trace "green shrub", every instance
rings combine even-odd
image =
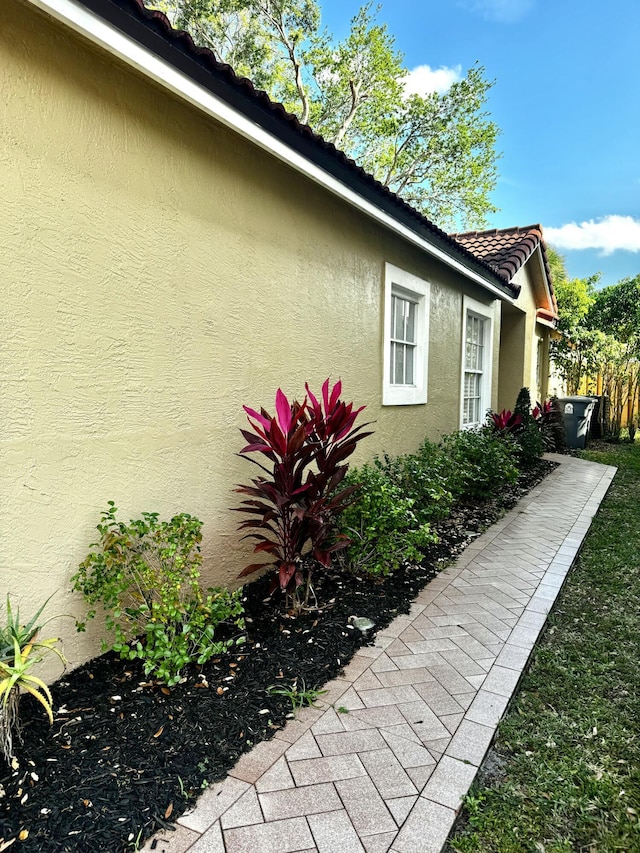
[[[414,501],[413,510],[420,524],[445,518],[449,515],[453,499],[446,482],[446,464],[441,451],[437,446],[425,440],[417,453],[394,457],[384,456],[382,460],[376,459],[374,464],[390,477],[401,490],[403,495]]]
[[[531,468],[542,455],[544,451],[544,439],[541,429],[530,414],[525,420],[522,431],[516,437],[519,451],[518,455],[519,461],[520,468]]]
[[[531,413],[531,401],[529,389],[526,386],[520,389],[514,407],[514,413],[521,415],[524,419]]]
[[[518,461],[521,468],[531,468],[544,453],[544,440],[540,426],[531,411],[531,403],[529,389],[524,386],[519,392],[516,402],[514,412],[522,417],[522,424],[515,437],[519,448]]]
[[[446,483],[455,501],[461,502],[488,499],[499,492],[506,483],[514,482],[518,477],[517,458],[517,446],[511,437],[501,437],[483,428],[457,431],[442,438],[441,447],[445,456],[446,476]]]
[[[385,576],[396,570],[404,561],[420,560],[421,549],[436,540],[436,536],[430,529],[429,524],[421,522],[415,510],[415,500],[405,494],[392,475],[381,464],[365,465],[358,469],[351,469],[344,481],[348,485],[361,485],[356,501],[344,510],[339,520],[341,531],[351,539],[351,544],[345,552],[345,560],[348,566],[355,571],[377,576]]]
[[[105,626],[114,635],[110,643],[103,641],[103,649],[111,648],[124,659],[142,659],[146,674],[170,685],[179,681],[182,669],[189,663],[204,664],[212,655],[220,653],[244,638],[215,640],[215,628],[226,620],[243,629],[241,590],[232,593],[223,589],[209,589],[206,596],[199,584],[201,560],[200,548],[202,522],[187,514],[177,515],[167,522],[159,521],[158,513],[143,513],[142,518],[126,524],[116,520],[116,506],[110,501],[97,527],[101,538],[72,579],[74,590],[81,592],[90,605],[101,604],[105,612]],[[96,611],[91,609],[87,618],[94,618]],[[77,623],[78,630],[84,630],[84,623]]]

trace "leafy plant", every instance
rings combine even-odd
[[[523,386],[518,395],[514,410],[522,419],[522,426],[515,435],[519,450],[519,463],[521,467],[529,468],[539,459],[544,451],[544,444],[540,426],[531,411],[531,403],[529,389]]]
[[[385,454],[382,460],[376,459],[374,464],[387,474],[400,488],[405,496],[414,501],[413,510],[420,524],[447,517],[450,511],[453,499],[450,491],[447,486],[441,449],[425,440],[417,453],[393,457]]]
[[[462,502],[487,499],[501,490],[505,483],[514,482],[518,477],[517,458],[517,449],[514,442],[500,437],[489,430],[480,428],[457,431],[442,438],[441,447],[445,455],[446,465],[447,485],[456,501]]]
[[[317,701],[319,697],[328,691],[321,689],[308,688],[301,677],[299,685],[298,678],[294,678],[293,682],[289,687],[283,684],[279,685],[272,685],[267,688],[267,692],[271,695],[279,695],[287,697],[291,701],[293,713],[304,707],[311,706]]]
[[[249,485],[240,485],[235,491],[248,496],[235,510],[251,516],[239,524],[239,529],[251,531],[244,536],[257,541],[253,552],[270,554],[273,562],[248,565],[240,574],[242,578],[271,564],[276,570],[272,591],[279,586],[300,604],[295,594],[301,583],[307,585],[303,605],[308,603],[314,565],[331,566],[332,554],[348,545],[348,538],[336,532],[336,518],[351,501],[357,485],[340,488],[349,466],[345,461],[354,451],[358,442],[371,433],[361,432],[366,424],[354,428],[354,422],[364,407],[356,409],[341,400],[342,382],[337,382],[331,389],[328,378],[322,386],[322,404],[305,384],[307,395],[301,404],[296,401],[290,402],[279,388],[275,402],[276,415],[271,416],[264,408],[259,412],[244,406],[252,431],[240,430],[248,443],[240,452],[267,474],[254,478]],[[268,466],[248,455],[260,453]]]
[[[523,423],[523,415],[508,410],[502,410],[500,413],[488,412],[488,422],[493,431],[502,436],[515,434],[522,429]]]
[[[346,480],[351,486],[359,487],[357,498],[344,512],[340,520],[340,528],[344,535],[350,537],[351,542],[345,555],[345,561],[352,570],[376,576],[385,576],[398,569],[403,562],[420,560],[422,548],[435,541],[436,537],[428,523],[421,523],[415,508],[415,500],[405,494],[402,487],[379,465],[364,464],[361,468],[350,471]]]
[[[524,387],[519,390],[514,409],[514,412],[522,417],[523,421],[531,412],[531,401],[529,389]]]
[[[90,605],[102,604],[106,628],[114,635],[110,642],[103,641],[103,649],[111,648],[124,659],[142,659],[146,674],[170,685],[179,681],[183,668],[190,663],[204,664],[211,657],[242,641],[243,637],[221,640],[215,637],[216,628],[225,621],[243,629],[241,590],[208,589],[205,596],[199,582],[202,558],[200,552],[202,522],[189,514],[178,514],[169,521],[160,521],[157,513],[143,513],[142,518],[125,523],[117,520],[115,502],[109,501],[97,527],[101,538],[72,579],[74,590],[81,592]],[[87,618],[94,618],[96,611],[90,610]],[[78,630],[84,630],[84,623],[77,623]]]
[[[543,446],[544,450],[549,452],[560,451],[564,445],[564,430],[562,417],[557,398],[551,398],[553,399],[537,403],[532,412],[532,417],[536,422],[541,433]]]
[[[43,626],[38,621],[49,599],[43,604],[29,622],[23,625],[20,621],[19,609],[14,616],[8,595],[6,604],[6,625],[0,628],[0,751],[8,764],[11,760],[13,752],[13,735],[18,729],[18,709],[21,688],[32,695],[43,707],[51,723],[53,722],[52,697],[49,688],[41,679],[32,674],[31,669],[39,663],[50,653],[56,654],[63,664],[67,662],[58,646],[59,638],[39,640],[38,635]]]

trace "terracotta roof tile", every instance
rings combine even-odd
[[[549,264],[541,225],[535,224],[530,226],[467,232],[453,235],[458,242],[491,266],[505,278],[511,282],[518,271],[527,261],[539,245],[548,282],[554,310],[557,308],[551,272]]]

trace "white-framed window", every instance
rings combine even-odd
[[[428,328],[430,286],[428,282],[390,264],[385,264],[384,301],[384,328],[383,405],[406,405],[423,404],[427,402]]]
[[[461,428],[471,428],[481,425],[491,404],[491,382],[493,347],[493,308],[465,296],[463,300],[462,369],[461,406]]]

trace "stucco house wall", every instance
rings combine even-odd
[[[549,346],[551,329],[537,320],[538,301],[536,297],[534,275],[535,266],[537,259],[534,254],[514,275],[513,283],[521,287],[519,296],[514,305],[502,305],[502,334],[500,345],[498,410],[513,409],[518,393],[522,387],[529,387],[532,404],[548,396]]]
[[[327,376],[343,379],[346,396],[367,407],[365,419],[375,421],[375,435],[360,446],[357,462],[383,451],[413,451],[425,436],[432,439],[459,427],[463,294],[486,304],[494,312],[493,405],[497,398],[500,311],[493,297],[351,209],[308,180],[18,0],[6,0],[0,32],[1,94],[0,235],[5,264],[1,358],[2,437],[0,570],[4,588],[27,612],[54,592],[49,613],[84,614],[83,603],[69,592],[70,578],[95,538],[100,512],[112,498],[126,519],[148,509],[166,517],[185,510],[203,519],[204,583],[233,585],[250,554],[238,541],[232,487],[251,476],[251,467],[235,455],[241,446],[242,404],[272,407],[276,388],[301,396],[306,380],[316,389]],[[427,405],[382,406],[382,303],[385,264],[390,263],[430,282],[429,373]],[[61,634],[72,666],[99,652],[98,625],[78,636],[68,618],[49,627]]]

